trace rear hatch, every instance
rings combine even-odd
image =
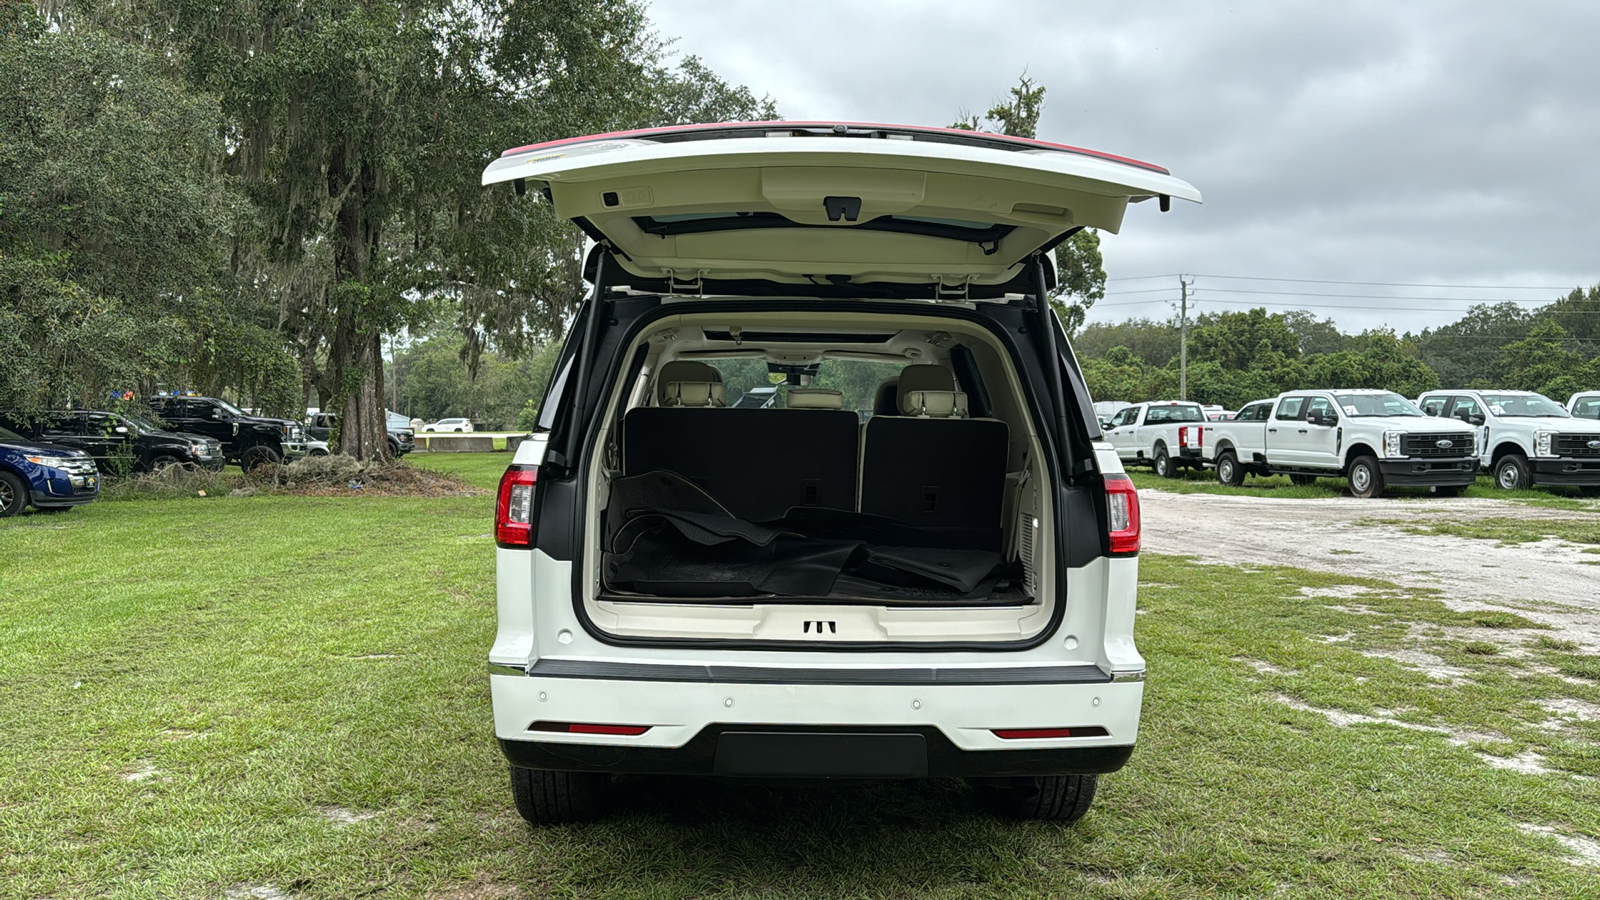
[[[667,128],[553,142],[508,150],[485,170],[483,184],[505,183],[545,193],[560,214],[611,248],[622,268],[642,281],[715,292],[706,281],[849,287],[904,285],[983,298],[1019,276],[1028,257],[1084,227],[1118,232],[1128,204],[1155,199],[1164,210],[1172,197],[1200,201],[1199,191],[1157,165],[1062,145],[965,131],[889,126],[774,122]]]

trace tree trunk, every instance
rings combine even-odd
[[[387,441],[381,337],[366,308],[373,288],[367,281],[369,259],[377,242],[378,224],[369,219],[367,199],[375,189],[376,177],[370,166],[360,161],[354,147],[348,142],[334,151],[328,173],[329,195],[343,198],[336,213],[336,244],[334,252],[336,324],[328,359],[336,392],[333,405],[339,410],[337,450],[364,461],[388,458],[391,450]]]

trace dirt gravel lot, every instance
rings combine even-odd
[[[1508,546],[1492,540],[1408,533],[1401,524],[1372,524],[1373,519],[1422,524],[1490,519],[1595,519],[1600,512],[1549,508],[1510,501],[1463,498],[1426,500],[1290,499],[1140,491],[1145,547],[1149,552],[1189,556],[1211,564],[1290,566],[1387,580],[1406,588],[1437,590],[1439,600],[1456,609],[1509,609],[1564,631],[1590,649],[1600,648],[1600,555],[1556,538]]]

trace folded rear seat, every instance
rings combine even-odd
[[[661,382],[656,397],[677,404],[635,408],[626,414],[624,425],[623,467],[626,477],[660,469],[675,472],[700,486],[737,517],[758,523],[780,518],[792,507],[820,507],[855,510],[860,434],[857,414],[841,409],[841,395],[833,391],[790,389],[790,409],[720,408],[716,396],[722,384]],[[669,369],[679,363],[670,363],[662,370],[663,377],[688,371]]]
[[[996,419],[969,419],[966,394],[958,390],[950,370],[938,365],[914,365],[905,367],[898,382],[898,415],[874,415],[864,427],[860,511],[937,532],[974,549],[1000,550],[1002,517],[1009,438],[1006,424]]]

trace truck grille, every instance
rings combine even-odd
[[[1474,436],[1470,431],[1460,433],[1428,434],[1407,434],[1404,438],[1402,447],[1404,456],[1415,458],[1457,458],[1474,455]],[[1450,446],[1442,448],[1438,446],[1438,441],[1450,441]]]
[[[1600,434],[1557,434],[1555,440],[1556,456],[1568,458],[1600,458],[1600,446],[1594,447],[1588,446],[1592,442],[1600,442]]]
[[[57,467],[62,470],[72,475],[85,476],[97,474],[97,467],[92,458],[69,458],[60,463]]]

